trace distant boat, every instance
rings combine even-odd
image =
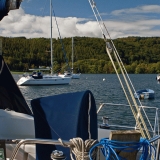
[[[19,79],[17,83],[17,85],[22,86],[40,85],[54,85],[69,84],[71,81],[71,77],[67,76],[62,77],[56,74],[53,74],[52,67],[53,69],[53,55],[52,51],[53,53],[52,44],[52,12],[50,12],[51,16],[50,14],[51,20],[51,36],[50,41],[51,49],[50,53],[51,51],[51,66],[50,71],[51,69],[51,74],[45,75],[44,75],[39,71],[37,71],[41,69],[36,69],[36,70],[32,75],[24,76]]]
[[[144,99],[153,99],[155,94],[155,92],[153,90],[149,89],[141,89],[143,90],[139,90],[135,93],[134,94],[135,98]]]
[[[156,78],[156,80],[160,82],[160,74],[158,74]]]
[[[47,74],[43,75],[42,72],[37,69],[32,69],[34,70],[32,74],[25,75],[25,74],[18,80],[17,85],[22,86],[27,86],[42,85],[54,85],[69,84],[71,80],[71,78],[69,77],[61,77],[57,75]]]
[[[73,66],[74,60],[74,55],[73,57],[74,52],[73,45],[74,47],[73,38],[72,36],[72,68],[65,71],[64,70],[64,74],[59,74],[59,76],[64,77],[71,77],[73,79],[79,79],[81,74],[82,73],[74,73],[73,70],[74,70]]]

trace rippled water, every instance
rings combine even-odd
[[[116,75],[114,74],[82,74],[80,79],[72,79],[71,83],[68,85],[43,86],[21,86],[19,87],[24,96],[27,101],[28,104],[30,104],[30,100],[35,98],[64,93],[71,92],[89,90],[93,93],[96,102],[97,108],[100,106],[100,103],[115,103],[128,104],[124,94],[121,86]],[[141,101],[142,105],[156,107],[160,107],[160,85],[156,80],[156,75],[154,74],[139,74],[141,75],[133,74],[129,75],[129,76],[136,90],[148,88],[153,89],[155,92],[155,99],[151,100],[143,100]],[[113,106],[109,106],[104,108],[103,108],[99,114],[98,119],[100,123],[101,120],[102,122],[101,117],[106,115],[107,116],[111,118],[111,122],[116,122],[120,123],[122,122],[124,124],[133,123],[133,117],[132,115],[129,107],[124,108],[124,106],[118,107],[119,108],[116,107],[113,111]],[[17,82],[18,78],[19,80],[19,75],[15,74],[13,74],[13,76]],[[153,118],[154,120],[154,115]]]

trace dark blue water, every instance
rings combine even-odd
[[[117,75],[113,74],[82,74],[80,79],[72,79],[71,83],[68,85],[43,86],[21,86],[19,87],[25,98],[26,99],[28,104],[30,104],[30,100],[35,98],[53,95],[70,92],[89,90],[93,93],[96,102],[97,108],[100,106],[100,103],[115,103],[128,104],[125,96],[121,86],[117,77]],[[159,107],[160,101],[160,85],[156,80],[156,74],[131,74],[129,76],[134,86],[135,90],[143,89],[150,88],[148,89],[153,89],[155,92],[155,99],[151,100],[142,100],[140,101],[142,105],[155,107]],[[99,114],[98,119],[100,123],[101,121],[101,117],[105,115],[111,118],[111,122],[116,122],[125,124],[132,123],[133,123],[133,117],[131,111],[129,107],[125,108],[124,106],[113,108],[113,106],[109,106],[104,108],[103,108]],[[16,81],[20,78],[15,74],[13,75]],[[153,111],[148,111],[154,114]],[[152,116],[153,121],[154,120],[154,116]]]

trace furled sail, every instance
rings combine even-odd
[[[17,112],[23,113],[31,115],[32,113],[23,96],[15,81],[10,72],[7,65],[6,64],[1,54],[0,57],[0,109],[4,109],[13,110]]]
[[[3,18],[3,17],[8,15],[8,13],[10,10],[19,9],[21,2],[21,0],[0,0],[0,22]]]

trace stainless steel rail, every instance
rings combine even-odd
[[[58,145],[62,145],[62,143],[60,141],[51,139],[23,139],[25,140],[21,140],[16,146],[11,156],[10,160],[14,160],[14,159],[16,156],[21,145],[24,144],[43,144]],[[72,143],[68,141],[62,141],[67,145],[71,145]]]
[[[143,109],[144,114],[148,122],[151,129],[149,131],[153,133],[153,137],[160,133],[159,122],[159,108],[155,107],[145,106],[139,106],[140,109]],[[155,116],[154,116],[155,118],[153,128],[150,121],[148,118],[148,117],[144,111],[144,109],[150,109],[155,110]],[[130,106],[126,104],[122,104],[108,103],[101,103],[97,111],[97,114],[101,111],[103,107],[107,107],[112,106],[116,107],[125,106]],[[133,127],[136,128],[136,127],[137,126]]]

